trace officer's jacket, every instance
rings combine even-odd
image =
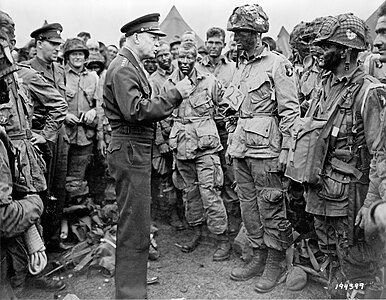
[[[124,47],[119,53],[117,57],[111,63],[107,72],[104,89],[104,105],[105,113],[111,125],[113,130],[121,126],[129,125],[130,126],[143,126],[150,130],[153,130],[153,122],[161,120],[170,115],[175,107],[180,103],[182,99],[181,95],[175,87],[170,88],[166,94],[161,94],[151,99],[151,89],[143,69],[140,65],[139,60],[129,48]]]
[[[65,82],[65,72],[63,66],[60,64],[55,62],[51,63],[47,63],[36,56],[30,60],[25,62],[25,64],[31,66],[35,70],[41,74],[53,87],[57,89],[64,99],[66,99]],[[38,101],[34,107],[33,128],[35,130],[42,130],[46,121],[47,110],[44,106],[40,106]]]
[[[20,69],[17,71],[19,82],[23,86],[28,98],[32,100],[32,104],[34,107],[38,107],[45,110],[45,114],[39,117],[35,116],[32,116],[32,123],[30,127],[32,128],[51,142],[56,142],[58,132],[66,116],[68,105],[64,98],[55,87],[51,84],[40,74],[27,65],[19,64]]]
[[[65,81],[66,82],[65,76],[65,72],[64,67],[60,64],[55,62],[51,63],[47,63],[40,59],[39,57],[35,56],[34,58],[26,62],[25,63],[40,73],[46,78],[48,82],[56,88],[65,99],[66,93]]]
[[[245,98],[240,107],[239,112],[240,117],[234,132],[229,138],[229,143],[228,152],[232,157],[241,158],[247,157],[260,158],[273,158],[278,157],[281,149],[289,147],[291,132],[291,128],[299,114],[299,105],[297,94],[296,82],[292,65],[285,57],[278,53],[269,51],[261,47],[256,49],[256,54],[252,57],[248,57],[245,52],[240,56],[240,60],[238,68],[235,73],[233,82],[239,89],[244,94]]]
[[[12,195],[13,189],[13,181],[7,151],[2,141],[0,139],[0,237],[10,237],[22,234],[32,225],[37,222],[43,211],[43,204],[41,198],[36,194],[29,194],[20,199],[13,199]]]
[[[30,141],[32,135],[29,122],[33,104],[19,84],[16,73],[11,73],[1,79],[4,85],[4,91],[8,91],[5,97],[0,100],[0,125],[4,127],[8,136],[11,140],[14,148],[13,151],[16,157],[15,164],[15,178],[14,187],[19,192],[29,193],[40,192],[46,189],[46,183],[44,175],[45,167],[44,161]]]
[[[340,124],[336,124],[340,114],[335,115],[333,131],[335,130],[336,142],[329,146],[321,175],[322,179],[321,187],[317,189],[308,188],[306,210],[314,214],[332,216],[347,216],[348,212],[349,191],[349,182],[358,180],[365,188],[359,196],[362,205],[366,195],[369,177],[370,153],[381,126],[380,117],[383,105],[380,96],[383,88],[377,79],[365,74],[362,66],[354,69],[349,75],[339,79],[331,72],[324,73],[311,101],[311,105],[306,116],[313,116],[318,119],[325,120],[329,119],[339,102],[344,98],[352,97],[352,109],[344,110],[342,105],[339,110],[343,115]]]
[[[170,136],[169,144],[171,149],[175,150],[177,159],[185,160],[199,157],[203,155],[217,152],[223,150],[214,118],[215,107],[221,102],[221,83],[211,74],[205,74],[200,72],[196,69],[194,69],[190,78],[193,83],[194,87],[188,98],[185,98],[181,104],[173,113],[174,121]],[[177,69],[168,80],[165,84],[163,89],[166,92],[173,87],[176,82],[182,80],[180,71]]]
[[[95,108],[96,106],[98,87],[98,75],[94,72],[90,72],[86,69],[84,69],[79,73],[75,72],[68,64],[65,68],[66,74],[66,91],[68,106],[68,113],[70,113],[82,120],[81,116],[90,110]],[[80,146],[88,145],[92,143],[96,134],[97,120],[97,116],[92,125],[85,125],[82,121],[77,125],[66,124],[66,131],[70,144],[76,144]]]

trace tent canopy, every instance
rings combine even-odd
[[[173,6],[166,17],[165,18],[160,25],[161,30],[167,34],[167,35],[163,40],[169,43],[173,38],[177,35],[181,37],[184,32],[187,31],[191,31],[195,32],[185,21],[174,5]],[[197,45],[198,47],[204,45],[204,43],[202,39],[196,34]]]
[[[277,49],[281,51],[283,55],[287,57],[287,58],[290,57],[291,53],[291,48],[289,44],[290,35],[283,25],[277,37],[276,45],[277,43]]]

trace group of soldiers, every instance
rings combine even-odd
[[[227,31],[232,32],[235,49],[224,55],[226,30],[216,27],[208,28],[204,48],[197,49],[194,32],[188,32],[168,43],[161,39],[166,35],[159,28],[159,14],[149,14],[125,24],[120,30],[124,35],[119,53],[114,45],[109,46],[110,57],[102,55],[99,46],[85,33],[65,41],[61,38],[62,27],[59,23],[47,24],[32,32],[36,55],[25,62],[15,63],[12,55],[16,42],[12,17],[0,11],[0,157],[1,279],[11,278],[10,286],[2,283],[1,292],[10,295],[23,289],[30,262],[26,250],[27,230],[36,225],[46,244],[37,251],[59,251],[68,235],[68,222],[76,222],[63,212],[81,207],[95,217],[95,206],[115,203],[118,211],[115,282],[117,299],[146,298],[147,261],[149,257],[152,200],[161,193],[170,214],[169,223],[177,230],[185,230],[185,221],[191,231],[191,239],[181,246],[181,252],[188,253],[194,251],[202,238],[204,225],[218,241],[213,257],[214,262],[229,259],[232,247],[229,235],[235,230],[231,221],[240,215],[247,245],[253,253],[247,262],[231,271],[230,278],[237,281],[247,281],[255,277],[254,290],[260,294],[272,291],[286,271],[286,253],[293,246],[298,225],[290,212],[295,204],[299,204],[303,213],[308,215],[308,227],[318,244],[318,263],[325,266],[330,263],[329,294],[333,299],[351,297],[340,284],[360,284],[366,292],[377,282],[383,262],[384,242],[377,233],[385,228],[384,189],[384,113],[386,93],[381,70],[386,58],[386,4],[380,8],[373,48],[378,55],[370,54],[368,28],[364,21],[350,13],[318,18],[295,26],[290,39],[293,52],[290,59],[275,51],[269,42],[262,42],[262,35],[269,30],[268,17],[261,6],[248,4],[234,8],[227,22]],[[32,278],[41,288],[64,289],[66,283],[37,275]],[[90,164],[101,166],[102,173],[87,175]],[[76,226],[70,227],[80,241],[85,234]],[[178,212],[183,204],[183,214]]]

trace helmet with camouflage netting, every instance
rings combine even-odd
[[[83,40],[77,37],[75,38],[73,38],[67,39],[63,47],[63,52],[64,56],[68,56],[69,53],[76,51],[80,51],[84,52],[86,60],[88,58],[89,54],[89,50]]]
[[[368,27],[364,21],[351,13],[347,13],[332,17],[334,16],[325,17],[318,33],[314,42],[317,45],[325,42],[337,44],[342,45],[349,48],[356,49],[362,51],[367,49],[369,35],[369,31]]]
[[[266,14],[263,10],[262,7],[257,4],[247,4],[242,6],[236,7],[233,12],[229,18],[227,25],[227,30],[229,31],[244,30],[248,30],[256,32],[264,33],[268,32],[269,28],[268,16]]]

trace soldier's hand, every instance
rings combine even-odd
[[[107,146],[104,140],[98,140],[97,147],[98,150],[103,157],[105,157],[107,153]]]
[[[87,111],[84,116],[84,123],[87,125],[91,125],[93,122],[96,116],[96,110],[94,109],[90,109],[92,110]]]
[[[168,145],[164,143],[165,144],[160,144],[158,147],[159,151],[161,154],[165,154],[170,152],[170,149]]]
[[[279,171],[280,171],[284,172],[287,164],[288,152],[290,151],[287,149],[282,149],[279,156]]]
[[[355,226],[358,226],[358,224],[360,228],[364,229],[366,214],[367,216],[368,210],[370,208],[362,206],[358,212],[358,213],[355,220]]]
[[[73,114],[69,113],[66,114],[65,123],[69,125],[74,125],[78,124],[80,120],[78,120],[80,119]]]
[[[33,145],[40,144],[45,144],[46,142],[46,141],[45,137],[41,135],[34,132],[32,132],[32,135],[31,142]]]
[[[182,97],[183,98],[187,98],[190,94],[193,88],[192,84],[188,77],[186,75],[183,80],[179,81],[176,85],[177,90],[179,91]]]

